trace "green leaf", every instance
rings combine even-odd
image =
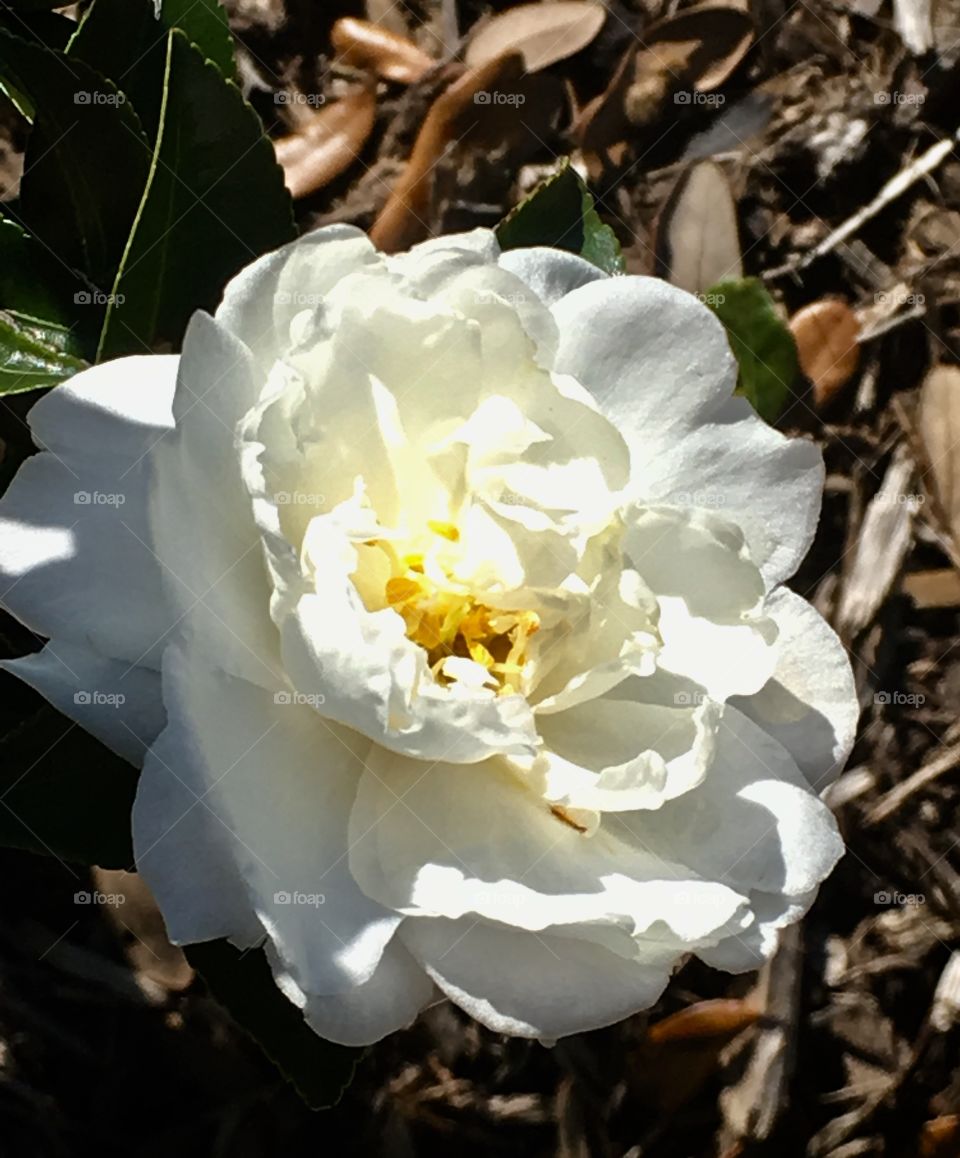
[[[98,360],[137,350],[164,340],[179,344],[189,317],[198,308],[214,309],[226,282],[259,255],[295,238],[292,203],[270,141],[264,134],[259,119],[232,84],[190,44],[180,31],[169,32],[161,124],[149,178],[113,291],[98,352]]]
[[[258,949],[242,953],[223,940],[184,947],[187,958],[204,978],[212,994],[227,1010],[243,1030],[250,1035],[311,1108],[322,1109],[335,1104],[351,1081],[363,1051],[331,1043],[320,1037],[306,1024],[299,1010],[286,999],[277,987],[264,952]]]
[[[0,32],[0,79],[25,94],[36,111],[26,155],[20,202],[24,226],[69,269],[81,269],[94,287],[111,286],[148,172],[149,155],[135,112],[114,85],[86,65],[60,53]]]
[[[10,311],[0,311],[0,394],[16,393],[51,386],[86,368],[86,363],[75,354],[76,345],[71,331],[63,327]]]
[[[5,8],[17,13],[32,12],[52,9],[65,6],[64,0],[1,0],[0,5],[0,15]]]
[[[13,310],[38,318],[45,318],[62,325],[70,323],[72,312],[69,308],[69,297],[82,288],[80,283],[71,279],[69,275],[49,253],[16,222],[0,217],[0,309]]]
[[[40,701],[38,707],[11,731],[0,737],[0,844],[81,863],[128,869],[133,863],[130,830],[130,814],[137,782],[137,771],[49,705]]]
[[[745,396],[765,421],[773,422],[782,411],[798,375],[797,351],[791,332],[777,311],[775,303],[761,282],[754,277],[741,280],[722,282],[710,288],[703,297],[725,326],[731,347],[739,366],[739,378],[737,392]]]
[[[594,200],[583,181],[566,161],[560,171],[542,183],[501,221],[496,230],[498,240],[503,250],[534,246],[549,246],[577,254],[609,274],[622,274],[625,268],[619,243],[613,230],[602,222],[596,210]]]
[[[163,0],[158,13],[153,0],[93,0],[69,45],[68,56],[83,61],[115,82],[127,95],[136,109],[151,140],[156,140],[163,94],[168,32],[174,28],[181,30],[206,59],[211,60],[229,80],[236,80],[232,39],[225,12],[217,0]]]
[[[19,12],[13,11],[0,0],[0,27],[12,34],[54,49],[63,49],[77,28],[76,22],[59,12],[47,11],[29,11]]]

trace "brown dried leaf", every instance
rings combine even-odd
[[[729,1038],[754,1024],[760,1015],[760,1006],[755,998],[741,999],[717,999],[700,1001],[665,1018],[648,1028],[647,1037],[651,1043],[660,1045],[670,1042],[720,1037]]]
[[[344,17],[335,22],[330,33],[331,41],[340,62],[362,69],[367,69],[383,79],[401,84],[413,84],[434,66],[434,61],[409,38],[367,21],[351,17]]]
[[[752,19],[743,9],[729,4],[704,4],[684,10],[653,25],[642,38],[648,49],[668,43],[683,44],[693,42],[697,47],[689,56],[688,75],[683,79],[701,92],[710,92],[724,83],[743,59],[754,41],[754,27]]]
[[[584,0],[544,0],[544,2],[521,5],[503,12],[477,28],[466,49],[465,58],[467,65],[475,69],[509,53],[520,53],[528,73],[534,73],[572,56],[590,44],[599,32],[606,18],[606,10],[601,4]]]
[[[602,156],[633,135],[633,129],[654,123],[673,93],[691,89],[709,93],[725,81],[744,57],[754,40],[754,26],[748,14],[736,6],[707,4],[688,9],[653,25],[624,54],[606,90],[586,105],[573,128],[574,136],[585,153]]]
[[[816,407],[821,408],[827,405],[855,373],[859,361],[858,320],[846,302],[834,299],[822,299],[800,309],[789,322],[797,346],[798,358],[802,371],[813,384],[813,397]]]
[[[923,445],[929,470],[926,480],[934,494],[955,544],[960,548],[960,368],[950,365],[937,365],[930,370],[921,386],[918,419],[918,429]]]
[[[913,601],[917,608],[922,610],[935,608],[956,607],[960,606],[960,575],[952,568],[940,568],[908,573],[904,578],[902,588],[905,594]]]
[[[335,103],[323,106],[302,121],[296,133],[275,141],[276,158],[284,171],[287,188],[295,199],[304,197],[323,188],[343,172],[357,159],[374,126],[376,114],[376,96],[372,87],[364,85],[357,87]]]
[[[519,54],[512,54],[492,60],[477,68],[469,69],[440,94],[428,112],[406,165],[370,230],[370,238],[378,248],[388,253],[401,251],[427,236],[436,163],[450,145],[466,135],[489,135],[492,123],[478,117],[477,105],[509,115],[514,125],[519,124],[515,105],[494,106],[475,101],[476,95],[515,89],[524,79],[523,61]],[[497,132],[502,129],[497,116]]]
[[[701,293],[722,281],[741,279],[743,275],[735,202],[724,172],[713,161],[704,161],[687,168],[675,185],[661,211],[656,230],[655,252],[656,274],[690,293]]]

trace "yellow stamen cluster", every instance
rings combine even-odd
[[[493,609],[477,601],[472,595],[440,585],[424,574],[422,556],[412,554],[403,557],[404,574],[388,579],[385,589],[386,602],[404,618],[407,636],[427,652],[430,665],[438,679],[445,679],[442,669],[443,661],[453,656],[471,659],[485,668],[496,681],[498,693],[504,694],[519,691],[529,638],[541,627],[536,612]],[[453,542],[458,537],[455,527],[431,525],[431,529]]]

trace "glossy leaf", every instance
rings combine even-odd
[[[601,221],[592,196],[580,177],[568,163],[559,172],[544,182],[503,219],[496,230],[498,241],[503,249],[533,246],[550,246],[578,254],[610,274],[624,273],[624,264],[619,243],[612,229]]]
[[[198,308],[214,309],[228,280],[258,256],[295,237],[291,201],[270,142],[253,110],[245,103],[238,88],[230,82],[190,44],[181,31],[168,32],[161,120],[148,180],[113,291],[98,352],[99,359],[140,351],[162,340],[178,345],[191,314]]]
[[[35,111],[21,185],[20,208],[23,224],[64,266],[82,271],[92,285],[101,290],[112,283],[147,174],[149,156],[135,112],[114,85],[83,62],[72,60],[60,53],[0,32],[0,78],[26,95]]]
[[[772,423],[781,413],[797,379],[798,367],[796,346],[790,330],[778,312],[772,298],[757,278],[748,278],[735,281],[721,282],[710,288],[703,297],[723,323],[739,366],[738,392],[746,396],[762,418]]]
[[[76,355],[74,341],[69,329],[10,311],[0,310],[0,394],[9,394],[51,386],[87,367],[86,363]]]
[[[163,0],[158,9],[152,0],[93,0],[67,50],[71,58],[81,60],[111,79],[126,93],[136,109],[151,140],[155,141],[163,95],[168,33],[173,27],[181,30],[190,42],[229,79],[236,80],[232,38],[224,10],[216,0]]]

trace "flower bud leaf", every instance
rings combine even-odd
[[[758,278],[746,278],[741,280],[721,282],[710,288],[704,296],[707,304],[712,308],[725,327],[730,344],[739,366],[738,393],[745,396],[764,420],[771,423],[780,415],[797,379],[798,367],[796,346],[789,328],[781,317],[773,300]]]
[[[86,363],[74,353],[75,346],[71,331],[52,322],[46,322],[10,311],[0,311],[0,394],[17,393],[51,386],[86,368]]]
[[[560,171],[542,183],[501,221],[495,233],[503,250],[534,246],[549,246],[577,254],[609,274],[622,274],[625,267],[619,243],[613,230],[599,219],[591,193],[575,170],[566,161]]]
[[[189,962],[204,978],[211,993],[246,1033],[253,1038],[307,1105],[316,1110],[334,1106],[351,1081],[363,1051],[326,1041],[309,1028],[298,1009],[284,997],[276,986],[264,953],[258,949],[242,953],[223,940],[186,946],[185,953]]]

